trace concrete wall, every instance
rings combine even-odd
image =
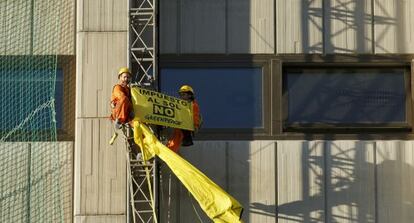
[[[193,53],[227,53],[231,54],[244,53],[266,53],[286,54],[321,53],[329,54],[338,53],[361,53],[366,54],[381,53],[414,53],[414,47],[412,18],[414,7],[414,1],[386,0],[368,0],[364,1],[352,0],[330,0],[326,1],[318,0],[215,0],[211,1],[195,0],[160,0],[160,14],[161,44],[160,48],[162,53],[176,53],[180,54]]]
[[[47,220],[51,222],[59,222],[63,219],[66,222],[72,222],[73,192],[72,184],[73,174],[73,142],[0,142],[0,163],[1,167],[0,172],[1,191],[2,191],[0,202],[0,222],[27,222],[28,218],[34,222],[43,222]]]
[[[199,0],[160,0],[160,49],[162,53],[272,53],[275,51],[274,42],[274,0],[213,0],[209,1]]]
[[[20,0],[16,1],[1,1],[0,4],[0,34],[0,55],[29,55],[32,53],[35,55],[49,55],[53,54],[66,55],[74,55],[75,51],[75,0],[47,0],[25,1]]]
[[[190,148],[183,149],[181,154],[241,202],[245,208],[243,220],[249,222],[388,222],[393,218],[397,222],[410,222],[413,216],[414,191],[410,185],[414,184],[414,158],[411,141],[203,141]],[[413,3],[406,1],[386,0],[361,2],[356,0],[349,1],[249,0],[160,0],[161,25],[160,40],[161,52],[182,54],[205,53],[231,54],[236,53],[296,54],[313,53],[412,53],[411,28],[409,24]],[[78,0],[76,34],[77,42],[76,61],[77,73],[74,205],[74,222],[125,222],[126,190],[125,148],[120,139],[114,147],[107,144],[112,132],[108,118],[109,112],[108,102],[112,87],[116,82],[116,73],[119,67],[127,65],[127,1]],[[163,186],[161,190],[161,221],[166,222],[197,222],[198,218],[193,210],[194,206],[205,222],[209,221],[164,165],[162,172]]]
[[[113,0],[107,1],[91,0],[87,1],[77,0],[77,24],[76,28],[77,48],[76,57],[77,77],[76,84],[77,88],[76,99],[75,168],[74,191],[74,222],[125,222],[126,208],[126,161],[125,146],[120,139],[115,146],[110,146],[108,142],[112,134],[112,127],[108,118],[110,113],[109,101],[112,87],[117,81],[117,72],[120,67],[127,65],[127,1],[119,1]]]
[[[242,219],[246,222],[364,222],[395,222],[408,223],[412,221],[414,210],[414,154],[413,149],[414,141],[364,141],[345,140],[341,141],[234,141],[196,142],[196,146],[182,149],[182,155],[224,189],[241,202],[245,209]],[[183,223],[198,222],[198,218],[194,208],[204,221],[208,223],[208,219],[188,193],[169,172],[163,165],[163,188],[160,194],[162,202],[160,219],[164,222],[179,222]]]

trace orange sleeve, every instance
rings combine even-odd
[[[117,84],[117,85],[114,86],[111,97],[111,101],[115,101],[123,99],[123,98],[128,96],[124,93],[122,86],[121,86]]]
[[[126,96],[125,90],[128,90],[119,85],[115,85],[112,92],[111,99],[111,103],[113,103],[114,107],[112,110],[111,119],[113,120],[118,119],[121,123],[125,123],[129,121],[129,119],[130,113],[132,109],[132,104],[127,94]]]
[[[199,128],[200,121],[199,118],[199,106],[197,102],[195,101],[193,101],[193,119],[195,128]]]

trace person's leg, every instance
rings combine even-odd
[[[193,145],[192,134],[192,132],[187,130],[182,130],[183,134],[182,146],[189,146]]]
[[[169,140],[166,145],[169,148],[173,151],[177,153],[178,153],[180,147],[184,137],[183,132],[179,129],[174,129],[174,131],[171,138]]]

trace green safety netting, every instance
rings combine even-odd
[[[57,142],[57,130],[62,124],[60,119],[62,92],[62,76],[58,68],[58,55],[61,47],[62,15],[71,6],[60,0],[0,0],[0,96],[1,102],[0,111],[0,222],[64,222],[68,212],[67,193],[71,184],[67,182],[64,169],[67,165],[66,155],[68,151],[64,143]]]

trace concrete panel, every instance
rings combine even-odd
[[[242,203],[246,210],[242,219],[246,222],[275,222],[276,203],[272,203],[272,197],[277,196],[277,222],[407,222],[411,222],[414,217],[414,151],[414,143],[410,141],[277,141],[277,162],[274,161],[274,141],[231,141],[225,142],[211,141],[197,142],[194,147],[184,148],[182,152],[184,156],[221,186]],[[178,205],[178,209],[169,209],[171,215],[170,222],[199,222],[193,210],[193,204],[204,221],[208,221],[205,215],[198,207],[197,203],[189,198],[187,191],[181,190],[169,201],[174,205]],[[272,180],[277,177],[277,192],[273,192]],[[277,176],[271,168],[277,164]],[[174,214],[175,210],[181,214],[177,218]]]
[[[193,148],[183,148],[181,152],[186,159],[200,170],[242,204],[244,210],[242,220],[246,222],[276,222],[276,187],[275,183],[276,179],[275,172],[275,142],[269,141],[257,141],[251,142],[247,141],[215,142],[207,141],[202,142],[197,142]],[[203,221],[207,222],[210,220],[199,207],[196,201],[191,197],[186,189],[172,176],[172,184],[164,185],[164,194],[167,194],[165,188],[175,188],[178,182],[179,187],[176,193],[172,192],[171,200],[163,199],[164,203],[169,201],[170,205],[163,204],[163,207],[170,207],[170,209],[163,209],[170,214],[163,213],[163,215],[168,215],[170,222],[199,222],[196,212],[200,215]],[[175,212],[179,212],[181,216],[175,216]],[[196,211],[192,211],[195,207]]]
[[[268,53],[272,54],[275,53],[274,34],[275,27],[274,20],[274,0],[251,0],[251,16],[250,29],[251,49],[250,53]],[[248,51],[243,53],[249,53]]]
[[[179,22],[178,18],[179,18],[180,9],[177,2],[179,0],[165,0],[163,1],[159,1],[160,8],[159,9],[159,14],[160,22],[159,26],[160,30],[159,36],[160,42],[160,53],[175,53],[179,52],[179,43],[178,34],[179,26]]]
[[[65,222],[72,222],[72,190],[73,180],[72,167],[73,142],[46,142],[4,143],[0,143],[0,163],[2,167],[0,173],[1,188],[0,217],[0,222],[20,222],[28,216],[30,216],[30,220],[40,222],[45,219],[52,221],[60,221],[62,215]],[[30,181],[30,189],[28,186]],[[26,213],[30,210],[30,214]]]
[[[210,141],[208,142],[196,142],[193,147],[183,147],[181,150],[182,156],[214,182],[228,192],[228,170],[226,161],[227,143],[220,141]],[[200,208],[196,201],[191,196],[187,190],[181,185],[178,189],[177,194],[179,201],[179,212],[180,214],[176,220],[171,222],[198,222],[197,212],[199,214],[204,222],[208,222],[209,219]],[[196,209],[196,212],[192,210]]]
[[[29,162],[30,152],[28,143],[10,143],[0,142],[0,167],[0,189],[1,193],[0,206],[0,222],[21,222],[25,221],[24,216],[28,216],[28,210],[29,210],[27,202],[28,195],[28,191],[30,167]]]
[[[121,137],[117,141],[115,145],[109,146],[108,142],[112,134],[111,122],[107,119],[78,119],[76,122],[76,135],[75,160],[75,186],[74,211],[75,215],[120,214],[125,214],[126,198],[126,154],[125,145]]]
[[[226,38],[227,38],[227,53],[251,53],[251,43],[250,34],[251,18],[250,14],[251,10],[251,0],[227,0],[227,30],[228,34]]]
[[[325,53],[372,53],[372,42],[373,38],[372,36],[371,7],[371,1],[350,0],[330,0],[325,1],[324,10],[324,37]]]
[[[375,190],[374,151],[375,143],[371,142],[345,141],[326,141],[326,185],[326,222],[375,222]]]
[[[35,1],[34,10],[33,32],[33,53],[37,55],[48,55],[52,54],[69,55],[74,55],[75,43],[75,0],[63,0],[59,1]]]
[[[275,53],[274,40],[274,1],[270,0],[227,0],[227,53]]]
[[[269,223],[276,222],[276,147],[276,142],[272,141],[254,141],[252,142],[229,142],[229,157],[228,155],[230,186],[229,191],[244,207],[243,219],[246,222],[265,222]]]
[[[29,55],[32,53],[35,55],[49,55],[53,54],[68,55],[74,55],[75,32],[74,27],[75,13],[74,0],[50,1],[34,1],[33,10],[33,15],[31,12],[32,8],[31,1],[23,1],[4,1],[0,2],[0,24],[3,24],[0,27],[0,55]]]
[[[74,161],[73,157],[74,151],[74,142],[59,142],[59,158],[60,176],[61,182],[60,186],[61,188],[61,196],[65,222],[69,223],[73,221],[73,182],[74,176],[73,172],[74,168]]]
[[[0,4],[0,21],[2,25],[0,27],[0,48],[0,55],[18,55],[27,54],[30,52],[31,34],[30,36],[31,22],[30,13],[22,13],[22,9],[30,10],[30,1],[1,1]]]
[[[323,173],[325,164],[323,155],[324,149],[324,141],[277,141],[277,184],[278,210],[277,223],[300,222],[316,222],[325,223],[325,183]]]
[[[76,47],[75,45],[76,29],[75,30],[76,22],[75,24],[76,16],[76,0],[62,0],[62,4],[64,5],[64,10],[60,10],[60,15],[59,17],[61,21],[58,27],[60,31],[60,36],[58,36],[59,42],[59,46],[58,55],[75,55],[75,51]]]
[[[109,0],[77,0],[77,32],[94,31],[100,32],[103,31],[126,31],[128,27],[128,18],[127,1]]]
[[[414,25],[413,21],[414,3],[413,1],[387,0],[376,0],[374,3],[374,8],[375,16],[374,14],[375,53],[414,53]]]
[[[377,207],[378,223],[393,222],[410,223],[414,218],[414,141],[378,141],[377,144],[376,154],[377,182],[377,198],[378,202]]]
[[[276,2],[276,30],[277,52],[278,54],[291,53],[323,53],[323,0],[280,0]]]
[[[272,0],[221,0],[207,1],[172,0],[172,1],[160,1],[160,37],[161,43],[160,48],[162,53],[274,53],[274,4]]]
[[[65,222],[72,222],[72,201],[73,195],[72,191],[73,181],[73,154],[74,142],[34,142],[30,143],[31,149],[31,178],[33,183],[31,189],[32,195],[30,199],[31,205],[31,220],[40,222],[46,218],[52,221],[60,221],[60,216],[64,216]],[[59,202],[62,208],[58,208],[57,202]],[[52,219],[52,217],[57,217],[59,218]]]
[[[180,15],[180,27],[179,31],[180,35],[180,53],[225,53],[226,49],[226,12],[225,10],[226,0],[211,0],[207,1],[203,0],[181,0]]]
[[[78,46],[77,51],[77,98],[76,117],[109,117],[110,113],[110,108],[109,103],[113,85],[117,83],[117,74],[119,67],[126,66],[127,60],[126,46],[127,32],[116,32],[106,33],[103,32],[99,33],[77,33]]]
[[[158,216],[159,222],[179,222],[180,216],[180,192],[182,185],[172,172],[166,164],[160,166],[160,192],[159,196],[160,200],[159,206],[160,212],[160,216]]]
[[[93,216],[75,216],[74,219],[74,223],[125,223],[126,221],[126,216],[124,215],[103,215],[95,216],[91,215]]]

